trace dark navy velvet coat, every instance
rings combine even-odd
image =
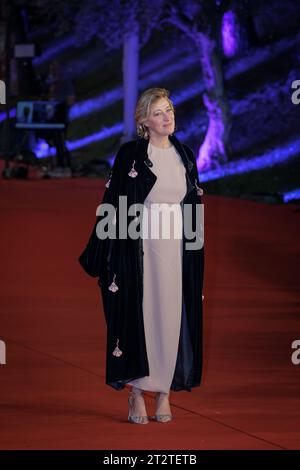
[[[143,321],[143,241],[142,236],[135,240],[129,238],[99,239],[96,233],[96,226],[103,216],[98,215],[86,247],[79,257],[79,261],[84,270],[92,277],[98,277],[98,284],[101,290],[107,331],[106,368],[106,383],[118,390],[124,389],[126,382],[149,375],[149,371]],[[183,293],[181,329],[176,366],[171,387],[172,391],[187,390],[200,385],[202,370],[202,298],[204,263],[204,246],[196,250],[185,250],[185,237],[183,233],[182,285]],[[151,170],[152,163],[147,154],[149,140],[139,138],[121,145],[115,159],[101,204],[106,203],[113,204],[118,214],[119,195],[127,196],[127,206],[136,203],[143,203],[158,177]],[[186,170],[187,191],[182,203],[191,203],[193,210],[201,201],[201,191],[195,157],[192,150],[184,144],[183,145],[174,134],[168,137],[179,153]],[[133,167],[138,174],[134,177],[130,177],[129,172]],[[119,289],[109,289],[113,282]],[[128,216],[128,225],[134,217]],[[116,227],[118,232],[118,216]]]

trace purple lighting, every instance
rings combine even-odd
[[[294,189],[294,190],[287,192],[283,194],[283,199],[285,203],[289,202],[293,200],[300,200],[300,189]]]
[[[15,118],[16,116],[16,110],[15,108],[11,108],[9,112],[9,117],[11,118]],[[0,113],[0,122],[4,121],[6,118],[6,113],[2,112],[4,113]]]
[[[300,139],[297,139],[273,150],[272,150],[261,156],[254,157],[250,159],[241,159],[237,161],[233,161],[216,169],[201,174],[201,182],[209,181],[234,175],[258,170],[276,165],[293,159],[299,156],[300,152]]]
[[[33,150],[37,157],[38,158],[43,158],[55,155],[55,151],[54,148],[50,148],[50,147],[46,141],[42,139],[39,139],[35,146]]]
[[[236,16],[233,11],[228,11],[224,13],[222,20],[222,24],[221,28],[222,34],[222,40],[223,50],[226,57],[233,57],[237,53],[239,44],[238,43],[238,26]]]
[[[119,100],[121,100],[123,96],[123,92],[121,87],[119,87],[102,94],[78,103],[75,103],[72,107],[70,111],[70,120],[74,120],[86,115],[92,114],[94,112],[102,109],[111,105]]]
[[[66,144],[68,150],[72,151],[86,146],[91,144],[119,134],[123,131],[123,123],[119,123],[109,128],[104,128],[97,132],[75,141],[67,141]],[[56,154],[55,148],[49,146],[44,140],[40,139],[34,150],[38,158],[44,158]]]
[[[72,36],[66,37],[68,38],[62,40],[62,39],[54,41],[52,45],[47,48],[40,56],[34,58],[32,62],[34,66],[37,66],[45,63],[56,58],[58,54],[63,52],[67,49],[71,47],[74,47],[76,43],[75,38]]]
[[[294,46],[300,42],[300,33],[293,38],[283,39],[278,41],[270,47],[269,45],[259,49],[259,51],[254,50],[249,52],[247,56],[231,63],[225,69],[225,77],[227,80],[233,78],[239,74],[252,69],[263,62],[274,58]],[[121,87],[109,91],[103,95],[99,95],[87,100],[77,103],[71,108],[70,119],[76,119],[95,111],[100,110],[122,98],[122,92]],[[194,56],[189,54],[172,63],[170,66],[162,67],[162,72],[153,73],[153,65],[151,61],[144,67],[142,64],[141,74],[151,71],[151,75],[140,81],[140,87],[145,88],[153,83],[153,80],[160,80],[172,73],[177,73],[196,63],[198,59]],[[178,92],[175,104],[180,104],[186,100],[201,94],[204,90],[204,85],[198,81]],[[45,62],[53,57],[54,49],[50,47],[41,57],[34,59],[40,62]],[[62,50],[70,46],[73,42],[73,38],[68,38],[59,45]],[[5,119],[5,114],[0,112],[0,122]],[[15,118],[15,109],[11,109],[10,116]],[[161,66],[156,57],[155,61],[155,66]]]
[[[95,142],[114,136],[122,132],[123,128],[123,123],[119,123],[109,128],[104,128],[98,132],[95,133],[75,141],[67,142],[67,146],[70,151],[83,147],[92,143]]]
[[[75,104],[72,107],[70,111],[70,120],[74,120],[84,116],[103,109],[122,99],[123,99],[123,87],[118,87],[105,93]],[[147,77],[139,81],[139,85],[141,89],[147,88],[156,81],[158,82],[171,75],[172,74],[180,72],[193,64],[194,58],[190,56],[187,56],[167,66],[164,66],[162,70],[156,72],[152,71]],[[203,85],[197,85],[193,87],[192,97],[195,93],[198,94],[203,90]],[[184,96],[190,97],[188,90],[183,90],[181,94],[180,103],[184,100]]]

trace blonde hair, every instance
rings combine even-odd
[[[150,137],[149,131],[148,127],[143,123],[148,118],[150,111],[150,106],[160,99],[165,98],[168,102],[174,113],[175,113],[175,109],[173,104],[169,97],[170,93],[167,89],[161,88],[151,88],[144,91],[140,96],[137,103],[136,107],[135,116],[135,120],[137,128],[137,135],[146,139]]]

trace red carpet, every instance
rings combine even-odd
[[[166,424],[152,422],[144,427],[127,423],[127,390],[118,392],[105,385],[105,326],[100,293],[96,279],[88,278],[76,260],[86,242],[95,219],[95,211],[104,189],[104,182],[97,179],[57,180],[1,181],[1,259],[2,263],[0,339],[6,342],[6,364],[0,365],[1,449],[265,449],[300,448],[300,367],[291,363],[291,342],[300,337],[299,253],[300,210],[296,205],[272,206],[244,200],[205,196],[205,231],[206,263],[204,299],[205,342],[203,385],[190,392],[171,392],[174,420]],[[154,412],[153,394],[147,393],[148,413]]]

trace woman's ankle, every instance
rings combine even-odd
[[[133,386],[131,390],[131,393],[137,395],[143,395],[143,390],[138,388],[134,386]]]
[[[169,398],[170,393],[168,392],[157,392],[156,395],[156,399],[163,398]]]

